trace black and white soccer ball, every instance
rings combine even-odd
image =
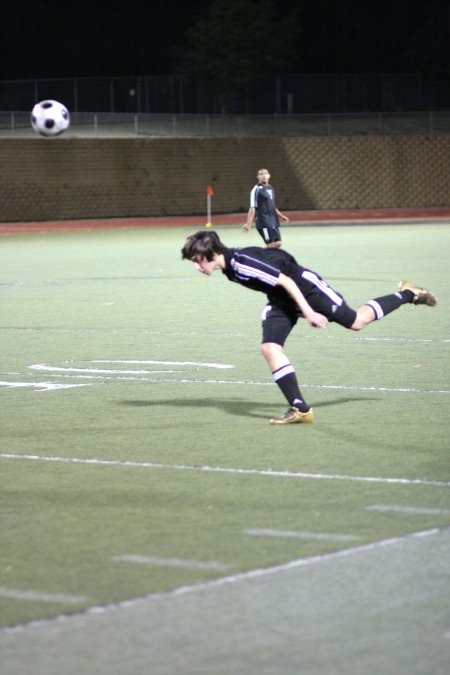
[[[45,100],[36,104],[33,108],[31,114],[31,127],[38,133],[47,137],[56,136],[62,133],[68,129],[70,125],[70,116],[66,107],[61,103],[55,100]]]

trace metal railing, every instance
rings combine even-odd
[[[138,136],[152,138],[210,138],[229,137],[240,138],[263,137],[321,136],[380,135],[405,134],[432,134],[450,133],[450,111],[428,111],[426,112],[376,113],[281,115],[205,115],[134,113],[72,113],[70,127],[63,137],[117,137]],[[0,137],[39,137],[30,127],[30,112],[0,112]]]

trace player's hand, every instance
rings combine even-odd
[[[242,228],[245,232],[249,231],[251,226],[247,223],[245,223]]]
[[[314,327],[323,328],[325,328],[328,324],[328,320],[325,316],[321,314],[316,312],[312,312],[312,313],[305,317],[310,325]]]
[[[289,221],[289,217],[288,217],[284,215],[281,216],[281,217],[284,222],[288,223]]]

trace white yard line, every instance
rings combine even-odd
[[[251,536],[287,539],[296,539],[320,541],[332,541],[337,542],[356,541],[362,538],[354,535],[346,535],[330,533],[326,533],[302,531],[281,530],[266,528],[252,528],[243,530],[244,534]]]
[[[394,537],[363,545],[305,558],[295,559],[285,563],[264,568],[259,568],[193,584],[179,587],[172,590],[152,593],[146,595],[101,606],[93,606],[79,612],[74,613],[69,616],[65,614],[47,619],[34,620],[27,623],[9,627],[0,628],[0,633],[18,632],[38,626],[46,626],[61,620],[69,621],[73,617],[83,615],[107,613],[118,609],[134,607],[145,602],[150,602],[155,599],[181,596],[199,592],[212,588],[233,584],[266,576],[272,575],[299,568],[319,564],[325,561],[353,556],[366,552],[388,547],[409,539],[428,537],[439,533],[439,528],[434,528],[429,530],[421,531],[403,536]]]
[[[339,335],[306,333],[297,337],[301,340],[324,340],[357,341],[388,342],[450,344],[450,339],[446,338],[420,338],[400,336],[358,336],[343,333]],[[195,331],[188,331],[184,332],[174,331],[159,331],[144,329],[115,328],[112,332],[119,333],[128,333],[149,335],[156,336],[192,336],[203,337],[208,336],[213,340],[217,338],[230,337],[240,338],[245,337],[245,333],[223,332],[218,332],[208,331],[207,333]],[[111,332],[111,328],[61,328],[17,327],[9,327],[8,330],[15,331],[57,333],[104,333]]]
[[[4,587],[0,587],[0,597],[17,600],[43,602],[50,603],[77,604],[91,600],[88,596],[76,596],[64,594],[53,594],[30,590],[19,589]]]
[[[91,363],[107,363],[120,364],[163,365],[184,365],[198,367],[202,367],[218,369],[227,369],[234,368],[234,366],[229,364],[202,362],[187,361],[147,360],[92,360]]]
[[[136,382],[187,384],[200,384],[270,386],[275,386],[272,381],[237,380],[184,378],[174,377],[148,377],[148,375],[171,373],[175,374],[181,371],[164,371],[158,370],[154,371],[141,369],[133,370],[63,366],[54,366],[42,363],[28,365],[29,369],[37,373],[42,372],[59,378],[68,377],[76,379],[116,380]],[[393,393],[412,393],[450,395],[450,389],[431,389],[412,387],[398,387],[305,383],[303,387],[332,390]],[[234,367],[230,364],[208,363],[203,362],[149,361],[91,361],[91,363],[123,363],[173,365],[184,365],[222,369],[229,369]],[[0,382],[0,386],[27,386],[27,383],[13,382],[14,383]],[[62,387],[50,387],[51,383],[46,382],[46,389],[68,388],[69,384]],[[36,386],[33,382],[30,386]]]
[[[433,515],[450,515],[450,509],[421,507],[394,505],[377,504],[375,505],[366,506],[366,510],[380,512],[390,512],[414,514]]]
[[[28,368],[36,374],[42,374],[47,377],[52,376],[58,379],[54,382],[0,381],[0,387],[15,388],[28,388],[46,391],[71,388],[89,385],[73,384],[62,384],[58,382],[61,378],[82,379],[88,379],[100,381],[108,381],[112,380],[149,383],[234,385],[255,386],[275,386],[271,380],[258,381],[242,379],[243,380],[189,378],[179,377],[183,370],[169,370],[141,368],[137,369],[85,367],[72,365],[74,361],[64,361],[65,365],[60,366],[43,363],[30,364]],[[446,395],[450,394],[450,389],[430,389],[414,387],[396,387],[335,384],[305,383],[307,388],[348,391],[394,393],[433,394]],[[89,361],[90,364],[101,364],[155,366],[172,366],[226,370],[235,368],[230,364],[208,362],[159,360],[152,360],[122,359],[112,360],[98,359]],[[379,338],[366,338],[373,341]],[[170,373],[174,377],[167,377]],[[381,338],[387,340],[391,338]]]
[[[73,374],[67,374],[55,372],[57,370],[70,370],[53,368],[54,375],[59,378],[90,379],[104,381],[111,380],[150,383],[175,384],[197,384],[261,386],[276,386],[272,381],[235,380],[172,378],[150,377],[137,377],[125,376],[119,373],[128,373],[132,372],[145,374],[150,374],[150,371],[135,371],[88,369],[70,369]],[[450,389],[427,389],[407,387],[400,388],[368,386],[358,386],[335,384],[326,384],[304,383],[304,388],[350,391],[393,393],[411,393],[441,395],[450,395]],[[89,386],[86,384],[60,384],[56,382],[46,382],[42,383],[32,382],[16,382],[0,381],[0,387],[22,387],[39,388],[43,391],[73,388],[83,386]],[[156,371],[160,373],[165,371]]]
[[[424,485],[450,487],[450,482],[424,479],[414,479],[404,478],[327,474],[286,471],[280,471],[269,469],[253,469],[226,467],[213,467],[206,465],[201,466],[178,464],[168,464],[152,462],[124,461],[93,458],[84,458],[53,456],[45,456],[26,454],[0,453],[0,458],[7,459],[80,464],[104,466],[113,466],[129,468],[155,469],[212,473],[221,473],[239,475],[250,475],[289,478],[336,480],[362,482],[390,484],[415,485]]]
[[[169,558],[165,558],[135,554],[123,554],[112,558],[113,561],[128,563],[133,563],[150,566],[157,566],[189,569],[210,570],[224,571],[234,566],[214,561],[204,561]]]
[[[81,387],[92,386],[88,383],[82,384],[54,382],[35,382],[13,381],[0,381],[0,388],[24,388],[35,389],[38,391],[49,391]]]
[[[45,364],[34,364],[29,366],[28,366],[31,370],[38,371],[44,371],[47,373],[77,373],[100,374],[114,375],[119,374],[135,374],[137,375],[141,374],[164,373],[178,373],[183,371],[169,370],[153,370],[130,370],[107,368],[109,369],[89,368],[65,367],[50,366]]]
[[[377,337],[364,336],[342,335],[331,335],[321,336],[309,334],[302,336],[302,339],[315,339],[342,340],[362,341],[381,342],[397,342],[420,343],[450,344],[450,339],[442,338],[422,338],[400,337],[399,336],[389,337],[375,336]]]

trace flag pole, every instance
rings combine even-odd
[[[211,205],[211,198],[214,194],[213,188],[209,185],[207,187],[207,222],[205,226],[206,227],[210,227],[212,226]]]

